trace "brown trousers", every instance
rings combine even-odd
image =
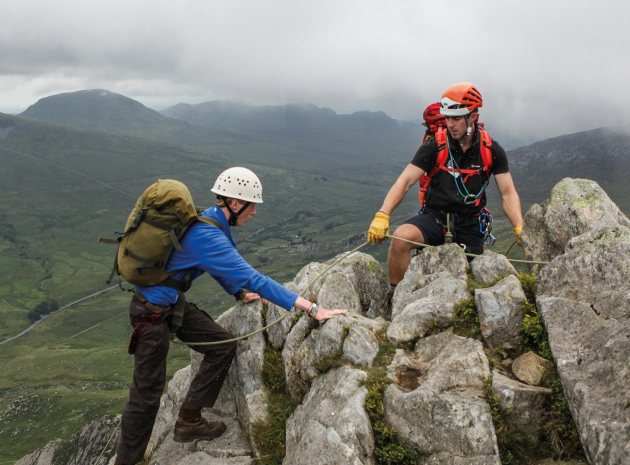
[[[130,303],[130,320],[132,325],[140,333],[135,346],[133,382],[129,392],[129,399],[124,409],[121,424],[121,433],[117,451],[118,457],[124,464],[134,465],[142,459],[146,450],[156,418],[165,384],[166,374],[166,360],[171,339],[170,311],[159,318],[135,295]],[[229,342],[224,344],[204,346],[190,346],[193,350],[202,353],[204,357],[198,372],[192,381],[184,401],[191,407],[212,407],[218,396],[236,351],[236,342]],[[205,342],[232,339],[232,335],[218,324],[205,312],[192,303],[186,303],[182,326],[177,329],[176,334],[180,340],[188,342]]]

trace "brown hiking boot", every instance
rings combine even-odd
[[[209,422],[202,417],[195,421],[191,422],[185,420],[180,417],[177,420],[175,426],[173,439],[177,442],[190,442],[194,440],[211,440],[222,435],[226,429],[225,423],[221,421],[215,421]]]

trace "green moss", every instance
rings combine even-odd
[[[475,279],[473,275],[468,273],[467,278],[467,288],[469,292],[474,292],[474,289],[478,289],[490,287],[494,284],[485,284]]]
[[[374,454],[377,465],[414,465],[418,463],[418,454],[401,443],[398,439],[396,429],[387,425],[384,419],[383,394],[385,389],[389,383],[387,378],[385,369],[381,367],[377,367],[370,371],[364,384],[367,388],[368,392],[365,402],[365,407],[371,422],[375,441],[375,450]]]
[[[486,399],[489,405],[495,430],[502,465],[517,465],[533,463],[538,458],[540,454],[537,447],[525,435],[514,430],[510,426],[508,420],[511,411],[501,405],[499,396],[492,389],[492,384],[491,379],[485,379],[484,388]]]
[[[319,360],[314,364],[314,367],[320,374],[324,374],[332,369],[337,368],[342,366],[346,363],[341,359],[342,351],[336,350],[330,353]]]
[[[537,290],[537,275],[534,273],[519,273],[518,276],[523,290],[528,301],[533,304],[535,303],[535,298]]]
[[[554,458],[558,460],[571,459],[585,459],[578,432],[568,407],[557,371],[555,371],[550,378],[549,386],[552,390],[552,396],[546,408],[546,417],[543,426],[544,440],[548,447],[553,453]]]
[[[268,411],[268,420],[252,425],[252,432],[253,441],[257,446],[260,452],[259,463],[263,465],[281,465],[285,455],[286,422],[295,409],[296,405],[292,400],[288,393],[281,352],[268,347],[264,351],[264,357],[262,377],[264,385],[267,389]]]
[[[392,359],[395,354],[396,348],[395,344],[391,343],[387,338],[386,333],[386,328],[383,328],[375,333],[379,346],[379,350],[377,355],[373,363],[374,366],[386,366],[390,364]]]
[[[296,311],[292,317],[291,320],[291,325],[292,327],[300,320],[304,313],[305,312],[297,311]]]
[[[368,260],[366,264],[366,267],[369,272],[373,274],[382,274],[382,269],[380,265],[377,260]]]
[[[542,317],[535,304],[527,302],[524,305],[525,314],[523,320],[523,326],[522,333],[525,346],[536,352],[541,356],[549,360],[553,360],[552,354],[549,345],[547,332]]]
[[[454,333],[461,336],[470,337],[476,339],[481,340],[481,333],[478,312],[474,300],[474,296],[456,303],[452,320]]]
[[[419,458],[417,453],[400,442],[395,428],[388,426],[384,419],[383,393],[390,382],[387,378],[386,366],[390,365],[397,347],[386,338],[386,328],[374,333],[379,343],[379,351],[373,363],[373,368],[369,370],[367,377],[363,384],[368,390],[365,402],[365,408],[371,421],[375,442],[375,450],[374,454],[377,465],[415,465]]]

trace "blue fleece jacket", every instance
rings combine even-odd
[[[289,290],[269,277],[260,273],[244,260],[237,250],[231,235],[229,224],[223,212],[216,206],[203,211],[201,215],[218,220],[220,228],[201,222],[193,223],[181,241],[181,251],[174,251],[166,267],[167,272],[182,271],[171,276],[177,280],[183,280],[185,270],[192,269],[192,280],[207,272],[230,294],[234,294],[243,288],[257,293],[262,297],[286,309],[292,308],[298,296],[295,292]],[[178,296],[177,291],[169,287],[156,285],[149,287],[136,287],[137,291],[154,304],[167,307],[177,302]]]

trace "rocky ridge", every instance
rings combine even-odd
[[[267,354],[274,353],[283,374],[286,397],[295,407],[286,422],[285,450],[276,463],[329,465],[399,463],[475,465],[519,463],[517,444],[529,447],[528,463],[547,464],[563,455],[560,448],[553,448],[543,431],[556,394],[545,382],[556,370],[573,420],[566,428],[577,428],[583,452],[568,455],[572,464],[630,464],[630,372],[627,361],[630,344],[630,223],[594,182],[567,178],[554,187],[549,200],[527,211],[523,248],[532,259],[551,261],[539,271],[536,303],[529,302],[519,274],[505,257],[489,252],[468,262],[462,250],[455,244],[425,249],[413,258],[409,269],[392,298],[391,316],[386,310],[387,279],[381,264],[363,252],[350,255],[309,288],[307,296],[324,306],[349,308],[349,315],[320,324],[300,314],[291,314],[267,330],[238,343],[238,353],[216,406],[203,412],[208,419],[221,418],[229,427],[224,435],[214,440],[180,444],[172,441],[172,430],[179,406],[200,360],[193,351],[190,365],[176,373],[164,394],[145,463],[152,465],[243,464],[272,463],[258,432],[269,423],[270,389],[266,382]],[[96,444],[88,439],[114,437],[116,419],[108,418],[87,426],[74,438],[75,447],[58,440],[18,461],[16,465],[113,464],[114,442]],[[288,312],[273,305],[235,305],[217,320],[235,335],[249,334]],[[531,351],[521,339],[532,307],[539,308],[553,361]],[[452,329],[463,308],[476,310],[476,339]],[[326,267],[326,263],[312,263],[303,268],[288,286],[300,291]],[[395,449],[384,446],[383,437],[398,445]],[[376,390],[374,380],[380,380],[382,389]]]

